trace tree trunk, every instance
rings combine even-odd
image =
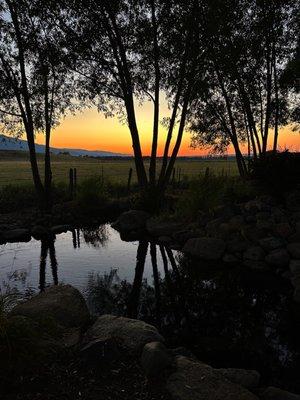
[[[155,13],[155,0],[151,0],[152,27],[153,29],[153,39],[154,61],[155,78],[154,103],[154,111],[153,132],[152,145],[150,163],[149,172],[149,176],[150,186],[154,187],[156,179],[156,167],[157,149],[158,137],[159,115],[159,104],[160,82],[159,54],[159,50],[157,36],[157,23]]]

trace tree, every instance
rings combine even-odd
[[[1,0],[0,5],[1,16],[0,23],[1,32],[0,43],[0,86],[1,90],[0,107],[0,119],[10,134],[20,135],[25,131],[28,144],[31,167],[34,185],[39,199],[40,206],[49,208],[51,204],[51,184],[52,178],[50,156],[50,138],[52,128],[59,123],[60,116],[65,113],[68,108],[72,108],[72,79],[66,70],[60,45],[61,41],[50,8],[45,6],[45,2],[38,0]],[[35,134],[42,131],[45,135],[45,160],[44,183],[42,180],[37,161],[35,146],[35,135]]]
[[[221,1],[216,0],[206,3],[202,13],[204,33],[206,37],[207,52],[206,66],[208,86],[203,81],[198,90],[198,97],[195,102],[194,113],[190,121],[190,127],[193,133],[193,145],[211,144],[218,150],[225,150],[230,142],[233,146],[236,154],[239,171],[242,176],[247,175],[247,166],[240,148],[241,143],[248,143],[248,152],[253,158],[264,157],[268,149],[271,128],[274,130],[274,140],[272,148],[276,153],[278,142],[279,126],[287,124],[290,120],[288,88],[279,85],[281,75],[295,48],[295,40],[297,7],[294,2],[286,1],[266,1],[251,0],[244,2],[237,0]]]
[[[198,22],[199,0],[174,2],[150,0],[132,0],[98,1],[87,1],[75,1],[66,5],[67,17],[60,23],[69,41],[72,45],[69,49],[70,68],[78,74],[79,80],[83,95],[97,104],[99,109],[108,115],[116,114],[126,120],[130,131],[139,186],[144,190],[161,197],[169,180],[180,147],[189,107],[192,90],[199,66],[199,50],[200,43]],[[149,174],[147,173],[143,158],[136,116],[136,101],[142,101],[149,97],[153,103],[153,130]],[[160,96],[163,91],[168,97],[171,108],[171,116],[168,122],[168,131],[165,145],[161,170],[157,171],[157,147],[159,132],[160,104]],[[170,152],[172,136],[177,123],[178,129],[173,148]]]

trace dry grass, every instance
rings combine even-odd
[[[54,157],[52,164],[53,179],[55,183],[68,182],[69,168],[77,168],[78,181],[85,178],[92,177],[96,175],[101,175],[113,182],[126,183],[128,176],[128,172],[130,167],[134,168],[134,160],[104,160],[90,159],[71,157]],[[196,177],[204,174],[207,167],[216,175],[227,175],[231,176],[237,174],[237,170],[235,161],[218,160],[208,161],[199,159],[197,160],[185,160],[179,159],[176,164],[176,176],[179,168],[181,179]],[[9,184],[29,184],[32,180],[30,166],[28,161],[12,158],[11,160],[0,158],[0,187]],[[136,176],[134,171],[132,181],[136,182]],[[40,166],[42,172],[43,164],[40,160]]]

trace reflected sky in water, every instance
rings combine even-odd
[[[138,242],[125,242],[120,239],[119,233],[108,225],[104,225],[97,230],[78,230],[57,235],[55,242],[55,253],[58,266],[58,282],[71,284],[83,291],[87,287],[89,273],[95,273],[104,274],[116,269],[120,279],[124,279],[130,282],[134,279]],[[32,239],[29,243],[9,243],[0,246],[0,281],[2,288],[4,283],[23,291],[27,288],[39,290],[40,262],[43,251],[40,241]],[[52,274],[49,251],[46,258],[45,277],[46,285],[54,284],[55,278]],[[145,265],[144,276],[150,285],[153,281],[153,272],[149,253]],[[158,254],[158,262],[159,270],[162,270],[161,256]]]

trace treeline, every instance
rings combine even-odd
[[[185,129],[191,129],[194,145],[209,145],[221,153],[229,144],[233,144],[240,173],[244,177],[247,173],[247,164],[240,147],[244,143],[248,143],[248,152],[255,158],[264,157],[270,145],[270,131],[274,139],[271,147],[276,153],[280,126],[299,122],[299,112],[297,79],[299,67],[299,1],[278,0],[69,0],[0,0],[0,118],[4,127],[17,135],[25,131],[28,142],[33,179],[42,207],[51,207],[51,169],[50,138],[52,130],[66,113],[84,106],[95,105],[108,116],[116,115],[127,123],[130,132],[138,181],[141,188],[159,201],[170,179]],[[145,167],[140,140],[141,127],[137,125],[136,102],[150,99],[153,104],[153,128],[149,171]],[[38,131],[45,134],[45,178],[42,182],[35,150],[35,135]],[[160,123],[167,127],[161,167],[157,169],[157,153]],[[161,104],[164,97],[168,98],[170,117],[161,120]]]

